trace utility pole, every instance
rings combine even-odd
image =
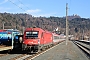
[[[84,31],[83,29],[82,36],[82,40],[84,40]]]
[[[66,3],[66,46],[68,43],[68,16],[67,18],[68,12],[68,3]]]
[[[25,28],[23,25],[23,33],[24,35]]]
[[[4,26],[5,22],[3,22],[3,28],[4,30]]]
[[[27,15],[25,12],[25,28],[27,28],[27,17],[26,19]]]

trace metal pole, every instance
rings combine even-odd
[[[14,42],[13,39],[14,41],[13,31],[11,35],[12,37],[12,50],[14,46]]]
[[[24,33],[25,27],[23,25],[23,35]]]
[[[68,3],[66,3],[66,46],[68,43],[67,44],[68,41],[68,17],[67,19],[68,11]]]
[[[4,31],[4,26],[5,22],[3,22],[3,29]]]
[[[27,28],[27,17],[26,19],[27,15],[26,13],[25,16],[25,28]]]

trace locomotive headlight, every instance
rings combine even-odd
[[[23,43],[24,43],[24,42],[23,41]]]
[[[38,40],[38,44],[40,44],[40,40]]]

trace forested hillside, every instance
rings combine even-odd
[[[2,29],[3,27],[3,23],[5,27],[4,28],[7,29],[12,29],[10,28],[21,30],[19,31],[23,31],[23,27],[38,27],[49,30],[50,31],[54,31],[56,27],[57,28],[58,26],[60,33],[65,33],[65,25],[66,27],[65,23],[66,25],[65,18],[66,17],[52,17],[54,16],[48,17],[34,17],[31,15],[27,14],[23,14],[23,13],[20,14],[16,13],[18,14],[4,13],[0,13],[0,29]],[[81,16],[68,16],[69,18],[68,17],[69,23],[69,33],[75,35],[79,36],[77,35],[81,36],[83,32],[87,35],[89,35],[90,37],[90,19],[84,18],[79,17]]]

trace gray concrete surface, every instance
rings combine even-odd
[[[65,45],[65,42],[60,43],[59,45],[52,49],[43,54],[42,54],[39,56],[33,59],[34,60],[89,60],[81,50],[75,45],[74,45],[72,41],[68,41],[68,45]]]
[[[5,55],[7,56],[0,57],[0,60],[10,60],[10,59],[20,55],[22,54],[11,54],[9,55]]]

